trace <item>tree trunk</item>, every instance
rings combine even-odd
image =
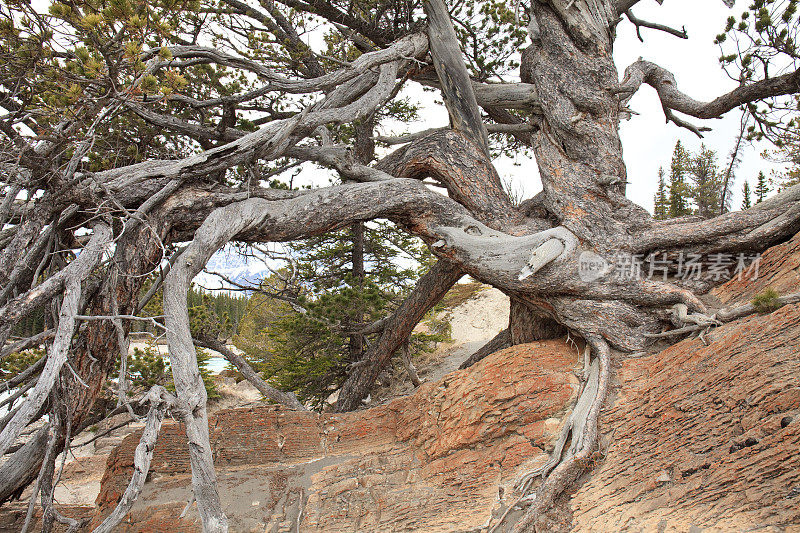
[[[559,338],[567,334],[568,329],[526,302],[512,296],[510,302],[509,326],[508,328],[510,345],[522,344],[542,340]]]
[[[110,321],[90,321],[79,326],[81,332],[70,351],[68,361],[83,383],[79,382],[71,372],[64,373],[63,378],[68,384],[70,408],[71,424],[75,434],[94,420],[104,416],[92,416],[92,411],[119,356],[116,330]],[[119,268],[122,274],[115,277],[117,281],[113,286],[109,281],[113,276],[104,276],[104,281],[95,294],[88,294],[87,314],[110,316],[112,307],[112,292],[115,292],[121,314],[134,314],[145,275],[155,267],[161,256],[161,245],[148,226],[131,233],[123,235],[117,243],[112,268]],[[46,437],[29,440],[24,447],[14,453],[11,460],[0,466],[0,503],[5,502],[32,482],[38,474],[44,454],[47,441]],[[56,454],[60,453],[65,443],[59,439],[56,443]],[[123,323],[127,330],[129,323]]]
[[[352,259],[352,272],[355,288],[361,299],[363,293],[365,277],[364,262],[364,222],[356,222],[351,227],[351,236],[353,245],[351,257]],[[357,361],[362,358],[364,349],[364,335],[360,333],[352,333],[349,338],[350,361]],[[359,304],[357,309],[354,310],[353,320],[353,324],[361,324],[364,319],[364,313],[363,306]]]
[[[444,296],[463,274],[458,267],[446,261],[438,261],[419,281],[409,296],[387,322],[379,338],[367,352],[362,360],[353,369],[350,375],[340,389],[335,409],[338,413],[358,409],[362,404],[361,400],[367,396],[377,377],[395,352],[407,340],[413,329],[426,313]]]

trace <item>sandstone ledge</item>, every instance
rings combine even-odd
[[[424,384],[414,394],[371,409],[342,415],[293,412],[273,406],[220,411],[210,422],[221,495],[233,531],[294,531],[299,518],[301,531],[469,531],[480,527],[512,497],[512,485],[520,473],[546,460],[546,450],[559,429],[557,420],[574,401],[579,386],[573,371],[578,363],[576,349],[561,340],[517,346],[497,353],[465,371],[455,372],[436,382]],[[190,469],[182,428],[175,423],[165,423],[157,443],[148,484],[120,530],[125,531],[198,531],[197,514],[194,508],[182,519],[178,518],[190,495]],[[133,453],[140,433],[131,434],[110,456],[98,501],[98,521],[117,503],[131,475]]]

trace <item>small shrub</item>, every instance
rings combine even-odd
[[[44,349],[34,348],[17,353],[10,354],[0,361],[0,375],[5,380],[11,379],[38,361],[45,353]]]
[[[764,314],[772,312],[781,307],[779,299],[779,295],[773,288],[766,288],[766,289],[752,298],[751,302],[757,312]]]

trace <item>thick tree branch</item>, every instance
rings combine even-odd
[[[268,81],[271,90],[299,94],[332,89],[365,73],[383,64],[405,59],[419,57],[427,50],[428,40],[424,34],[415,33],[401,39],[386,48],[363,54],[345,68],[313,78],[305,79],[289,79],[275,73],[274,69],[255,61],[227,54],[215,48],[196,46],[174,46],[168,48],[174,58],[202,58],[214,63],[230,67],[249,71]],[[160,50],[145,52],[144,57],[149,58],[156,55]]]
[[[479,146],[488,157],[489,153],[487,132],[480,115],[480,112],[466,65],[463,60],[461,49],[446,6],[442,0],[426,0],[423,4],[428,20],[428,32],[431,54],[451,123],[453,129],[465,135]]]
[[[796,71],[773,78],[765,79],[741,86],[709,102],[700,102],[679,91],[674,75],[667,70],[649,61],[639,60],[626,68],[623,80],[615,91],[622,96],[623,105],[629,100],[642,84],[647,84],[655,89],[665,110],[676,111],[700,119],[716,118],[741,105],[771,97],[792,94],[800,92],[800,71]]]
[[[748,250],[763,250],[781,239],[794,234],[800,229],[800,184],[785,190],[747,210],[726,213],[710,219],[690,220],[685,222],[675,221],[663,221],[654,222],[651,227],[643,229],[632,242],[634,251],[638,253],[692,247],[695,251],[712,252]]]
[[[335,409],[338,412],[352,411],[360,407],[364,398],[368,395],[378,376],[394,354],[408,339],[414,328],[422,318],[450,289],[464,275],[459,267],[447,261],[439,261],[424,275],[420,278],[412,291],[399,307],[388,319],[379,338],[365,354],[361,364],[353,369],[340,390]]]
[[[234,365],[241,374],[266,398],[294,410],[305,410],[305,408],[299,401],[293,393],[280,391],[271,386],[264,381],[259,374],[254,371],[244,358],[226,347],[223,343],[215,339],[206,337],[193,339],[196,345],[216,351],[224,356],[230,363]]]

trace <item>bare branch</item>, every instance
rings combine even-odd
[[[428,0],[423,3],[428,20],[428,31],[431,53],[453,129],[466,135],[482,149],[488,157],[489,152],[487,132],[482,120],[468,71],[462,57],[461,49],[446,6],[442,0]]]
[[[215,48],[196,46],[174,46],[168,48],[174,58],[203,58],[218,64],[251,71],[269,82],[271,90],[293,93],[307,93],[334,88],[380,65],[408,58],[418,57],[427,50],[428,44],[426,35],[417,33],[403,38],[388,47],[361,55],[347,67],[315,78],[294,80],[277,75],[273,69],[258,62],[230,55]],[[144,57],[148,58],[157,54],[159,50],[145,52]]]
[[[176,399],[162,387],[155,385],[139,403],[143,404],[146,400],[150,402],[150,407],[140,440],[134,452],[134,470],[129,484],[116,507],[93,532],[97,533],[108,533],[113,532],[127,514],[141,492],[147,477],[159,431],[166,411],[176,404]]]
[[[0,456],[4,454],[17,438],[22,430],[39,410],[49,394],[67,358],[67,352],[71,343],[75,327],[75,320],[81,293],[81,283],[99,262],[111,240],[111,229],[104,224],[96,224],[90,242],[75,261],[51,279],[61,276],[61,282],[65,288],[59,321],[52,347],[41,376],[33,390],[19,411],[9,422],[0,434]]]
[[[656,90],[668,119],[686,128],[686,122],[678,121],[669,112],[675,111],[701,119],[719,118],[729,111],[741,105],[771,97],[792,94],[800,92],[800,70],[772,78],[766,79],[738,87],[732,91],[709,102],[700,102],[679,91],[674,75],[667,70],[651,62],[640,59],[628,67],[621,83],[614,91],[621,95],[623,106],[632,97],[642,84],[650,85]]]
[[[12,353],[17,353],[38,345],[47,340],[51,339],[54,335],[55,329],[51,328],[28,338],[20,340],[3,348],[2,352],[0,352],[0,360]]]
[[[396,136],[376,136],[375,140],[389,145],[404,144],[416,141],[432,134],[447,130],[449,128],[433,128],[413,133]],[[536,128],[531,124],[523,123],[517,124],[486,124],[485,126],[488,133],[522,133],[531,132]]]
[[[634,24],[636,28],[636,32],[637,36],[641,42],[645,42],[640,33],[640,28],[643,27],[665,32],[682,39],[689,39],[684,25],[681,30],[677,30],[668,26],[643,20],[635,16],[630,9],[624,13],[630,22]]]
[[[215,339],[207,338],[193,339],[196,345],[216,351],[224,356],[264,397],[294,410],[305,410],[305,408],[291,392],[284,392],[274,388],[265,382],[258,373],[256,373],[243,357],[229,349],[221,342]]]

